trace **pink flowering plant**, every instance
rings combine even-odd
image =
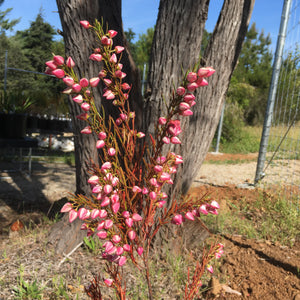
[[[170,199],[164,190],[165,186],[173,184],[172,176],[176,173],[178,166],[184,162],[181,155],[164,149],[167,144],[180,144],[181,125],[180,118],[192,116],[192,107],[196,104],[194,92],[197,88],[208,85],[207,78],[215,72],[211,67],[201,68],[186,74],[181,85],[173,93],[165,116],[159,116],[155,136],[149,136],[149,144],[140,141],[145,138],[145,134],[135,128],[135,112],[130,110],[128,99],[131,87],[125,80],[126,75],[122,70],[122,46],[114,46],[113,39],[118,33],[113,30],[104,31],[102,24],[96,20],[93,26],[87,21],[80,21],[82,27],[94,31],[99,40],[99,47],[94,50],[89,59],[102,66],[98,75],[92,78],[78,78],[73,70],[75,63],[71,57],[66,58],[54,55],[51,61],[46,62],[46,72],[62,79],[67,86],[63,93],[72,94],[72,100],[81,106],[82,112],[77,118],[86,121],[86,126],[81,130],[81,134],[92,134],[97,136],[96,146],[99,151],[100,166],[91,162],[91,175],[88,181],[91,188],[91,196],[72,195],[69,202],[64,205],[61,211],[69,214],[69,221],[72,222],[78,218],[83,221],[81,229],[86,231],[88,236],[95,235],[102,241],[102,258],[106,261],[104,277],[96,276],[90,286],[86,288],[87,294],[94,299],[102,299],[104,287],[113,288],[119,299],[125,299],[126,289],[123,272],[125,263],[130,260],[145,276],[149,292],[149,299],[153,299],[149,266],[151,244],[161,226],[171,223],[178,226],[188,220],[193,221],[201,215],[218,214],[219,204],[215,201],[208,203],[203,198],[181,197],[177,199]],[[198,292],[201,285],[201,278],[205,271],[214,272],[209,262],[214,258],[219,258],[223,252],[223,245],[215,243],[208,250],[203,252],[202,260],[196,264],[192,277],[189,270],[184,299],[193,299]],[[118,118],[109,117],[107,122],[96,107],[93,91],[102,80],[103,84],[103,97],[118,109]]]

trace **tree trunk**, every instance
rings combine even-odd
[[[200,88],[196,95],[197,104],[193,108],[194,116],[182,118],[182,126],[186,132],[181,136],[182,144],[176,147],[172,146],[176,153],[180,153],[185,158],[182,169],[177,173],[171,193],[171,197],[188,191],[208,151],[220,117],[221,109],[233,70],[236,64],[247,29],[255,0],[230,1],[225,0],[219,18],[200,64],[207,66],[211,66],[217,71],[209,80],[209,86]],[[173,83],[177,88],[183,76],[182,71],[192,67],[198,61],[200,56],[202,35],[208,11],[209,0],[165,0],[160,3],[158,19],[156,25],[152,50],[152,59],[149,70],[149,82],[146,114],[144,122],[150,133],[154,132],[154,122],[158,116],[164,116],[164,104],[162,96],[168,101]]]
[[[61,21],[66,51],[66,56],[72,57],[76,64],[74,71],[80,78],[84,77],[89,78],[96,77],[101,69],[101,64],[89,60],[89,56],[97,45],[94,34],[89,30],[84,29],[80,24],[80,20],[86,20],[93,24],[95,19],[102,20],[104,25],[107,24],[109,29],[117,30],[118,34],[114,40],[115,45],[120,45],[125,47],[122,58],[122,63],[124,64],[123,71],[127,73],[126,82],[132,85],[131,95],[129,100],[137,115],[137,127],[141,126],[142,106],[142,100],[139,75],[130,54],[126,43],[122,25],[121,10],[121,0],[114,1],[96,0],[83,1],[79,0],[57,0],[57,4]],[[75,150],[76,178],[76,194],[90,195],[90,185],[86,182],[90,176],[88,171],[91,160],[97,163],[99,159],[96,147],[97,136],[93,135],[84,135],[79,132],[87,125],[84,121],[80,121],[75,117],[82,112],[79,106],[70,97],[69,106],[72,122],[74,136]],[[48,240],[52,243],[57,244],[56,249],[57,253],[69,252],[82,240],[87,232],[78,230],[81,225],[80,220],[74,224],[67,224],[68,221],[66,217],[60,223],[53,227]],[[101,102],[102,90],[102,86],[92,90],[99,109],[102,104],[105,108],[105,116],[116,114],[111,104],[106,105],[105,101]]]

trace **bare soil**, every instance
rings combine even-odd
[[[73,167],[63,164],[34,163],[31,178],[18,172],[11,173],[6,171],[16,166],[0,163],[0,170],[0,299],[14,299],[13,287],[17,285],[20,263],[27,270],[24,275],[25,281],[36,271],[39,275],[39,281],[48,286],[48,299],[59,299],[50,291],[54,284],[48,283],[59,275],[68,279],[67,289],[71,295],[83,290],[83,284],[87,284],[93,272],[97,272],[98,259],[93,256],[87,258],[86,253],[79,249],[72,254],[71,258],[61,265],[58,263],[64,258],[56,257],[50,246],[45,246],[46,232],[50,230],[49,226],[42,222],[43,216],[55,213],[55,201],[67,196],[69,192],[74,192],[75,182],[75,171]],[[278,244],[273,244],[267,240],[254,240],[246,239],[241,236],[225,236],[219,237],[225,246],[225,253],[218,277],[225,286],[235,291],[231,293],[215,286],[215,281],[211,291],[205,297],[212,299],[283,299],[300,300],[300,241],[296,242],[292,248]],[[218,164],[204,163],[193,185],[191,193],[208,193],[212,195],[222,203],[222,199],[229,199],[237,202],[241,199],[246,199],[249,204],[257,198],[259,193],[257,189],[238,188],[239,184],[252,183],[256,166],[255,155],[226,155],[209,155],[206,161],[219,160]],[[26,240],[23,234],[24,229],[13,231],[18,219],[28,228],[34,222],[44,233]],[[223,164],[219,161],[236,160],[241,159],[241,164]],[[86,299],[82,292],[80,299]],[[79,263],[85,261],[84,267]],[[78,278],[82,279],[78,286]],[[176,299],[164,297],[163,299]]]

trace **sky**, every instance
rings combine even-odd
[[[13,8],[9,15],[9,19],[21,18],[20,22],[15,26],[15,30],[24,30],[29,28],[32,21],[34,21],[41,8],[44,19],[56,29],[61,29],[60,21],[55,0],[5,0],[0,8],[1,12],[8,8]],[[136,34],[136,39],[141,34],[146,33],[147,29],[154,26],[156,22],[158,12],[159,0],[122,0],[122,7],[123,25],[125,30],[131,28]],[[256,0],[250,24],[255,22],[259,32],[263,29],[266,34],[270,33],[272,41],[272,50],[276,50],[275,49],[280,23],[281,13],[284,0]],[[206,25],[206,29],[210,32],[212,32],[222,5],[223,0],[211,0],[210,2],[208,18]]]

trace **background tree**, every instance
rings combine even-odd
[[[204,89],[198,95],[198,105],[194,115],[189,122],[184,125],[189,127],[189,134],[184,138],[181,152],[186,158],[183,170],[178,174],[182,181],[177,180],[175,184],[175,191],[186,192],[203,161],[207,152],[219,119],[221,108],[228,86],[231,75],[236,63],[247,28],[253,6],[254,0],[231,1],[225,0],[217,23],[203,56],[202,65],[212,66],[218,70],[210,82],[210,86]],[[146,108],[143,115],[143,105],[140,94],[135,93],[141,89],[138,81],[133,80],[133,89],[130,102],[134,102],[137,116],[143,116],[145,121],[143,125],[145,131],[154,132],[154,120],[164,112],[162,94],[167,100],[170,95],[170,88],[178,83],[183,74],[181,70],[192,67],[195,62],[199,61],[203,32],[208,10],[209,1],[179,0],[168,0],[160,2],[158,19],[155,29],[151,60],[148,77],[149,83],[149,89]],[[81,76],[93,77],[99,70],[91,63],[87,63],[89,55],[88,49],[93,48],[93,36],[79,26],[79,20],[87,20],[91,22],[96,18],[108,23],[109,28],[116,30],[120,33],[117,43],[126,45],[122,28],[121,11],[121,0],[112,2],[97,0],[86,2],[76,0],[57,0],[58,7],[62,24],[67,55],[71,55],[77,64],[77,73]],[[89,187],[86,182],[88,177],[88,162],[90,157],[97,162],[97,155],[94,136],[85,136],[78,134],[84,124],[74,121],[77,192],[89,193]],[[124,55],[124,66],[128,67],[125,72],[129,74],[130,79],[135,72],[135,67],[131,61],[126,61],[126,55]],[[81,112],[71,102],[70,107],[73,118]],[[68,236],[65,226],[62,230],[64,236]],[[101,89],[95,96],[96,99],[101,97]],[[75,229],[70,229],[73,236]],[[72,248],[71,242],[68,249]]]
[[[230,103],[234,103],[239,106],[243,113],[246,124],[253,125],[260,124],[263,120],[264,114],[268,96],[268,92],[272,70],[272,55],[269,48],[271,44],[271,40],[269,35],[265,36],[264,31],[258,32],[254,22],[247,33],[242,49],[237,66],[233,74],[230,84],[227,100]]]

